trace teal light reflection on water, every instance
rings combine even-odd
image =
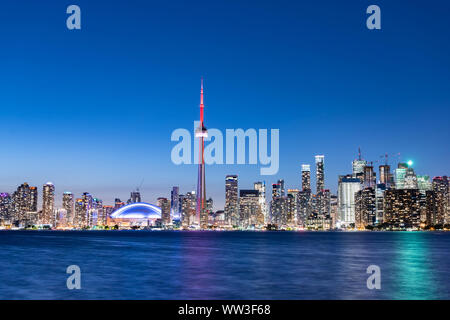
[[[394,282],[392,287],[396,288],[392,293],[394,299],[416,300],[431,299],[438,299],[436,291],[437,281],[433,275],[433,269],[430,244],[430,234],[423,232],[397,232],[394,244],[394,266],[393,273],[389,280]]]

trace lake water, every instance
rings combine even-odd
[[[450,232],[270,232],[146,231],[0,231],[0,299],[450,299]],[[81,290],[68,290],[66,284],[67,277],[66,268],[70,265],[78,265],[81,269]],[[381,290],[368,290],[366,283],[369,274],[365,272],[369,265],[378,265],[381,270]]]

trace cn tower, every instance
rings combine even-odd
[[[207,130],[204,125],[204,106],[203,99],[204,95],[203,90],[203,77],[201,81],[200,106],[200,123],[198,127],[195,132],[195,137],[199,139],[199,163],[198,170],[197,193],[196,216],[196,222],[201,228],[205,228],[208,222],[208,218],[206,210],[206,197],[205,174],[204,149],[204,139],[208,137]]]

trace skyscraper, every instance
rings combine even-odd
[[[311,180],[310,169],[310,165],[308,164],[302,164],[301,168],[302,174],[302,191],[311,190]]]
[[[264,223],[264,218],[262,214],[261,209],[259,202],[259,194],[258,190],[240,190],[239,206],[240,224],[241,227],[245,228],[258,226],[262,226]]]
[[[91,194],[85,191],[82,195],[82,202],[83,216],[81,219],[82,223],[82,227],[89,227],[93,226],[93,198]]]
[[[321,192],[325,187],[324,168],[324,155],[317,155],[315,156],[316,170],[316,180],[317,178],[316,187],[316,192],[317,194]]]
[[[376,224],[380,224],[384,222],[383,218],[384,216],[384,195],[386,190],[389,189],[386,184],[380,183],[381,184],[377,184],[375,192],[376,210]]]
[[[188,192],[182,197],[181,212],[181,218],[183,227],[187,228],[188,227],[194,223],[196,210],[197,197],[196,196],[195,191],[191,191],[193,192]]]
[[[371,188],[375,187],[376,181],[376,179],[373,165],[372,164],[370,165],[366,165],[364,168],[364,187],[367,188]]]
[[[255,182],[254,185],[254,189],[258,191],[259,193],[259,202],[264,219],[264,223],[268,223],[269,221],[269,217],[267,208],[266,197],[266,186],[265,182]]]
[[[385,191],[384,222],[394,228],[398,228],[402,229],[407,228],[418,227],[420,223],[420,194],[418,189],[391,189]]]
[[[281,197],[282,195],[281,189],[281,185],[279,183],[276,183],[272,184],[272,199],[276,198],[277,197]]]
[[[388,187],[389,187],[391,179],[390,168],[390,166],[386,164],[384,165],[380,165],[379,167],[380,183],[384,184]]]
[[[172,189],[171,194],[171,210],[175,219],[179,219],[180,217],[180,205],[179,188],[178,186],[174,186]]]
[[[238,192],[238,175],[227,175],[225,179],[225,205],[224,210],[225,218],[228,224],[232,226],[237,226],[239,222],[239,215]]]
[[[110,205],[104,205],[103,207],[103,211],[105,218],[105,226],[109,226],[109,222],[111,217],[111,215],[114,211],[114,206]]]
[[[342,176],[339,178],[338,189],[338,213],[341,223],[347,225],[355,223],[355,193],[361,189],[361,183],[360,179],[347,176]]]
[[[37,222],[36,216],[37,214],[37,188],[28,185],[28,183],[22,183],[12,195],[12,199],[9,218],[11,223],[19,226],[27,224],[33,224]]]
[[[73,226],[74,220],[74,197],[72,193],[70,192],[63,192],[62,206],[65,211],[65,218],[67,226]]]
[[[301,227],[306,227],[306,221],[308,217],[312,214],[312,203],[311,199],[312,197],[311,190],[306,189],[308,190],[303,190],[299,192],[298,197],[298,202],[297,207],[298,205],[297,214],[297,225]]]
[[[443,225],[444,224],[450,224],[449,207],[449,181],[447,176],[433,178],[432,187],[435,194],[435,200],[436,208],[434,222],[435,220],[435,224]]]
[[[286,226],[287,222],[288,210],[288,202],[287,197],[283,196],[277,196],[272,198],[272,200],[270,204],[270,210],[271,218],[270,216],[271,223],[276,225],[280,227],[282,227]]]
[[[106,224],[106,218],[105,213],[103,209],[103,202],[101,199],[97,198],[93,198],[92,203],[93,208],[92,209],[92,216],[91,221],[92,219],[92,226],[102,226]]]
[[[279,179],[277,182],[277,183],[272,184],[272,198],[276,197],[280,197],[285,196],[284,181],[283,179]]]
[[[430,226],[431,224],[431,219],[430,212],[428,212],[428,204],[427,200],[428,196],[432,196],[428,193],[433,191],[432,190],[432,184],[429,176],[427,175],[419,175],[415,178],[417,178],[417,187],[419,191],[420,195],[420,199],[421,221],[426,226]]]
[[[33,186],[30,186],[30,200],[31,204],[30,209],[31,212],[36,212],[38,211],[37,206],[38,208],[38,191],[37,187]]]
[[[339,218],[338,217],[338,199],[336,195],[331,195],[330,198],[330,217],[332,221],[332,223],[331,228],[334,229]]]
[[[427,191],[432,190],[432,184],[428,175],[417,175],[417,181],[418,189],[420,190]]]
[[[86,212],[83,199],[81,198],[77,198],[75,202],[75,213],[73,222],[73,226],[76,228],[82,228],[86,226]]]
[[[54,198],[55,188],[54,186],[50,181],[43,186],[43,201],[42,214],[41,223],[44,224],[53,224],[55,223],[54,218],[55,220],[54,211]]]
[[[406,189],[418,189],[418,187],[417,178],[413,168],[410,167],[406,169],[404,180],[404,185],[402,186]]]
[[[279,186],[279,190],[280,196],[286,196],[285,188],[285,184],[284,179],[279,179],[277,183]]]
[[[130,195],[130,203],[137,203],[141,202],[141,195],[139,189],[136,189],[136,191],[132,191]]]
[[[0,225],[10,225],[11,223],[11,217],[13,209],[13,201],[9,193],[0,193]]]
[[[170,207],[170,202],[167,198],[161,197],[157,199],[157,207],[158,205],[161,209],[161,216],[162,222],[164,225],[168,225],[171,224]]]
[[[203,101],[204,97],[203,88],[203,78],[201,82],[200,107],[200,122],[198,127],[195,132],[195,137],[199,139],[199,165],[198,169],[197,192],[196,221],[197,224],[202,228],[206,227],[208,223],[208,215],[206,211],[206,196],[205,173],[204,148],[204,139],[208,137],[207,129],[204,125],[204,105]]]
[[[214,213],[213,209],[214,205],[214,202],[212,198],[211,197],[206,200],[206,209],[207,213],[209,216],[213,213]]]
[[[375,189],[371,187],[367,187],[360,190],[355,193],[355,227],[358,229],[365,229],[365,227],[374,225],[376,221],[376,206]]]
[[[287,196],[287,225],[291,226],[295,226],[297,224],[298,214],[298,207],[300,190],[296,189],[288,189]]]
[[[395,177],[394,175],[395,181],[395,188],[398,189],[404,189],[405,184],[405,180],[406,172],[407,169],[400,166],[402,164],[399,164],[399,166],[396,170],[395,168]]]
[[[329,217],[330,215],[330,203],[331,193],[329,189],[323,189],[317,196],[318,199],[317,203],[318,207],[316,209],[317,214],[321,216],[322,218]]]

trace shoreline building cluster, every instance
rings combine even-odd
[[[125,221],[125,225],[132,226],[129,219],[132,215],[114,218],[114,213],[121,209],[129,206],[133,204],[143,204],[137,209],[145,210],[148,205],[141,202],[141,196],[139,190],[133,191],[126,203],[116,197],[114,205],[104,205],[102,200],[93,196],[89,192],[84,192],[79,198],[75,198],[73,193],[66,191],[62,193],[62,204],[61,208],[55,208],[55,187],[50,181],[42,186],[42,208],[38,211],[38,194],[37,187],[31,186],[27,183],[24,183],[18,187],[16,191],[11,194],[7,193],[0,193],[0,227],[5,228],[28,228],[61,229],[103,229],[116,227]],[[163,219],[170,220],[170,207],[168,212],[166,202],[160,197],[164,212],[160,212],[160,208],[155,206],[152,213],[157,213],[158,217],[154,215],[151,217],[152,223],[160,223]],[[144,220],[147,224],[149,219],[132,219],[133,220]],[[135,221],[142,225],[143,221]]]
[[[374,170],[373,164],[359,158],[352,162],[352,173],[338,176],[338,187],[336,196],[325,188],[325,159],[323,155],[315,156],[316,188],[313,194],[311,186],[311,164],[302,164],[298,188],[286,188],[285,181],[280,179],[271,185],[271,193],[266,196],[266,182],[256,181],[251,189],[239,189],[238,175],[226,175],[225,180],[225,204],[223,210],[213,211],[213,198],[206,198],[203,213],[202,225],[198,225],[198,196],[196,191],[191,191],[181,194],[178,186],[173,186],[169,197],[158,197],[156,205],[143,203],[139,189],[132,191],[128,200],[124,202],[116,198],[113,205],[107,205],[86,191],[77,199],[73,193],[65,191],[62,195],[62,208],[55,207],[55,187],[50,181],[42,186],[42,207],[38,209],[38,188],[27,183],[22,184],[12,193],[0,192],[0,228],[102,229],[115,228],[136,228],[157,227],[175,229],[242,229],[247,230],[280,229],[295,230],[299,229],[318,230],[345,229],[357,230],[376,229],[390,230],[423,229],[438,229],[449,228],[450,221],[449,180],[447,176],[430,178],[426,175],[417,175],[411,163],[400,163],[391,173],[391,167],[386,163],[379,166],[379,177]]]
[[[449,180],[447,176],[430,178],[426,175],[416,175],[412,162],[404,163],[400,162],[392,173],[386,157],[386,163],[379,166],[379,178],[372,163],[362,159],[359,151],[359,157],[352,162],[352,173],[338,176],[338,188],[336,196],[325,188],[324,155],[315,155],[316,185],[315,194],[311,188],[311,165],[301,164],[301,189],[286,189],[284,180],[280,179],[272,185],[271,197],[267,207],[265,197],[265,183],[255,182],[253,190],[238,189],[238,175],[228,175],[225,179],[225,207],[222,221],[217,222],[217,226],[225,226],[229,228],[254,229],[272,228],[277,229],[298,229],[321,230],[339,229],[364,230],[368,229],[401,230],[438,229],[449,228],[450,222]]]
[[[353,171],[351,175],[339,176],[338,191],[338,213],[340,220],[340,227],[361,229],[374,229],[372,228],[399,230],[408,229],[419,229],[442,228],[450,223],[449,190],[449,181],[447,176],[431,178],[427,175],[417,175],[414,170],[412,160],[405,163],[400,162],[397,167],[392,173],[386,157],[386,163],[379,166],[379,179],[377,180],[373,165],[359,158],[352,163]]]

